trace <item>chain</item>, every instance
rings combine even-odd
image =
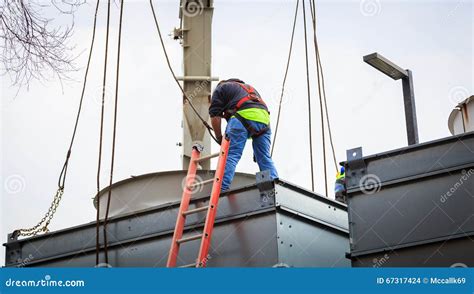
[[[78,126],[84,98],[87,81],[95,40],[97,17],[100,0],[97,0],[95,11],[92,35],[87,64],[84,76],[83,86],[75,122],[74,128],[66,158],[58,180],[58,189],[48,210],[42,219],[34,226],[28,229],[17,229],[11,234],[12,238],[16,238],[19,236],[34,236],[40,233],[44,233],[49,232],[48,227],[54,215],[64,193],[64,189],[69,161]]]
[[[42,232],[49,232],[48,227],[54,215],[64,193],[64,188],[60,187],[57,191],[51,204],[48,210],[42,219],[34,226],[30,228],[26,229],[18,229],[13,232],[13,236],[17,237],[20,236],[34,236]]]

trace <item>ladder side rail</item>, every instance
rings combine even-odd
[[[221,149],[214,179],[214,183],[212,189],[208,210],[201,243],[198,258],[196,261],[196,267],[205,267],[207,262],[207,257],[210,245],[217,209],[219,198],[221,191],[222,179],[224,174],[230,142],[229,138],[226,137],[222,140]]]
[[[198,163],[196,160],[200,157],[200,152],[197,148],[193,148],[190,161],[185,183],[185,187],[183,187],[183,192],[181,202],[178,213],[175,227],[170,249],[167,263],[167,267],[175,267],[176,265],[180,245],[177,241],[182,238],[185,222],[186,217],[183,213],[187,211],[188,209],[192,193],[191,188],[195,181],[196,174]]]

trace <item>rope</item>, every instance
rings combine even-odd
[[[110,206],[111,200],[112,189],[113,177],[114,166],[115,150],[116,139],[117,117],[118,103],[119,83],[120,61],[122,28],[123,8],[125,0],[122,0],[120,7],[119,28],[118,37],[116,69],[115,94],[115,100],[114,115],[113,126],[112,149],[111,161],[110,174],[108,197],[105,217],[103,226],[104,242],[105,263],[108,263],[108,255],[107,230],[107,226]]]
[[[293,25],[290,43],[288,57],[286,65],[286,68],[282,84],[282,88],[279,103],[276,125],[275,130],[272,147],[271,150],[271,157],[273,154],[274,148],[277,136],[278,129],[279,125],[281,111],[282,103],[286,81],[290,63],[292,51],[294,36],[297,18],[299,4],[299,0],[297,0],[296,5],[294,16]]]
[[[100,0],[97,0],[94,17],[92,37],[91,40],[91,44],[88,57],[86,68],[84,76],[84,82],[82,88],[81,96],[79,104],[75,122],[73,132],[70,143],[67,153],[65,162],[61,171],[58,182],[58,187],[64,189],[65,182],[66,178],[68,165],[72,149],[76,134],[82,108],[84,95],[85,95],[86,84],[89,71],[95,38],[96,30],[97,16],[99,5]]]
[[[192,109],[196,115],[207,129],[210,135],[216,143],[220,144],[220,143],[214,135],[212,131],[213,131],[212,127],[208,124],[206,120],[201,116],[195,107],[192,102],[188,97],[176,76],[170,62],[169,57],[166,50],[157,18],[152,1],[152,0],[149,1],[154,20],[158,33],[159,37],[162,47],[168,66],[169,69],[176,83],[180,89],[182,93],[184,98],[189,104]]]
[[[333,142],[329,116],[327,106],[327,101],[325,89],[325,84],[322,63],[321,65],[321,61],[317,39],[316,28],[316,17],[315,2],[316,1],[312,0],[312,9],[313,7],[312,14],[314,33],[314,35],[316,51],[317,60],[317,64],[320,69],[323,98],[327,124],[328,126],[328,131],[331,149],[332,151],[333,162],[336,170],[336,172],[338,168],[334,145]]]
[[[323,99],[322,95],[321,86],[320,69],[318,59],[319,54],[316,37],[315,16],[314,6],[312,1],[309,1],[312,20],[313,30],[313,39],[315,50],[317,78],[318,94],[320,109],[321,134],[322,140],[323,162],[325,195],[328,197],[327,170],[326,155],[325,130],[324,125]]]
[[[318,59],[319,61],[321,74],[322,88],[324,100],[324,104],[328,128],[328,132],[330,141],[330,144],[332,152],[333,161],[336,171],[338,168],[337,161],[335,153],[335,150],[332,137],[332,133],[330,125],[330,121],[328,112],[327,107],[327,101],[326,97],[325,88],[324,77],[323,70],[320,59],[320,55],[318,52]]]
[[[51,204],[45,216],[41,219],[39,223],[32,227],[27,229],[18,229],[13,232],[13,236],[17,237],[20,236],[34,236],[41,232],[47,232],[50,223],[62,198],[64,191],[69,161],[77,130],[82,108],[90,65],[95,41],[97,17],[99,5],[99,0],[98,0],[96,5],[94,17],[93,28],[90,47],[84,78],[83,86],[79,104],[72,136],[63,166],[58,179],[58,188]]]
[[[101,111],[100,125],[99,142],[99,146],[98,163],[96,183],[97,185],[97,193],[96,198],[97,202],[96,221],[96,265],[100,264],[99,263],[99,253],[100,249],[99,236],[99,231],[100,221],[99,223],[100,205],[99,195],[100,189],[100,176],[102,156],[103,135],[104,117],[104,110],[105,92],[107,73],[108,47],[109,39],[110,17],[110,0],[108,0],[107,9],[106,41],[105,45],[104,62],[103,79],[102,88]]]
[[[302,1],[303,5],[303,10],[304,28],[305,50],[306,73],[307,87],[308,109],[308,114],[309,136],[309,154],[310,158],[311,176],[312,191],[314,192],[314,173],[313,160],[312,149],[313,151],[312,144],[312,130],[311,107],[311,95],[310,91],[309,70],[308,52],[307,37],[306,18],[305,5],[305,1],[304,0]]]

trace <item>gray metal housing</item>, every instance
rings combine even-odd
[[[348,150],[348,160],[345,164],[348,197],[351,258],[353,266],[430,266],[443,267],[455,265],[474,266],[474,133],[472,132],[369,156],[363,157],[361,148]]]
[[[348,267],[351,263],[345,256],[349,249],[346,206],[283,181],[271,182],[264,180],[254,184],[235,189],[221,195],[208,264],[209,267],[265,267],[280,266],[303,267]],[[115,267],[165,267],[179,205],[179,200],[150,208],[115,216],[109,219],[109,265]],[[95,221],[87,224],[77,226],[26,239],[18,240],[9,239],[6,245],[6,266],[51,267],[95,267]],[[197,256],[199,239],[181,245],[178,265],[192,263]],[[202,229],[205,211],[188,217],[185,235]],[[206,205],[209,196],[199,196],[192,200],[190,209]],[[181,178],[184,172],[175,175]]]

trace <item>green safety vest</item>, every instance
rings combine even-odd
[[[237,111],[242,117],[248,120],[259,122],[268,125],[270,122],[270,116],[267,110],[266,109],[258,108],[248,108],[241,110]]]

